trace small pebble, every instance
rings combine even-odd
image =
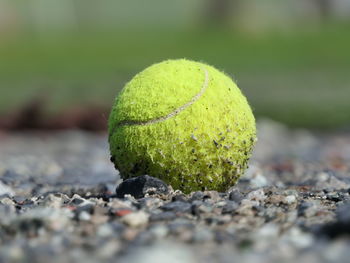
[[[134,196],[136,198],[141,198],[145,196],[147,194],[151,195],[160,194],[167,194],[169,191],[168,187],[164,182],[159,179],[146,175],[142,175],[144,176],[140,176],[133,178],[128,179],[124,181],[117,187],[116,192],[118,198],[122,198],[127,194]]]
[[[149,215],[146,213],[142,211],[138,211],[138,212],[131,213],[126,215],[121,218],[121,222],[126,224],[131,227],[139,227],[143,226],[147,224],[149,219]]]

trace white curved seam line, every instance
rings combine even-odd
[[[164,116],[154,119],[146,121],[132,121],[125,120],[127,121],[121,121],[121,122],[117,124],[115,128],[122,126],[126,126],[139,125],[144,126],[153,124],[161,122],[169,119],[177,115],[183,111],[197,101],[204,93],[208,86],[209,82],[209,74],[207,70],[208,69],[202,68],[204,72],[205,78],[201,89],[190,101],[176,109],[172,112],[165,116]]]

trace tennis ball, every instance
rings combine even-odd
[[[109,139],[111,158],[123,179],[146,174],[156,177],[171,185],[175,189],[179,189],[186,193],[198,190],[211,190],[224,191],[235,184],[246,168],[256,139],[256,129],[255,120],[247,100],[236,85],[227,75],[208,65],[192,61],[182,59],[180,60],[168,60],[151,66],[135,76],[124,88],[117,97],[109,117]]]

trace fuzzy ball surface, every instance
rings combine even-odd
[[[181,59],[179,60],[168,60],[151,66],[139,73],[129,82],[125,86],[116,99],[109,117],[109,139],[111,158],[123,179],[147,174],[158,178],[171,185],[175,189],[179,189],[186,193],[199,190],[209,190],[226,191],[229,187],[233,186],[246,169],[256,138],[256,129],[255,120],[251,109],[245,97],[230,77],[210,66],[202,63]]]

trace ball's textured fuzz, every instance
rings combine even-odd
[[[145,174],[160,178],[177,189],[187,192],[205,189],[223,191],[234,185],[246,168],[256,137],[256,131],[255,120],[250,107],[246,99],[234,82],[228,76],[208,65],[183,59],[165,61],[151,66],[135,76],[124,88],[117,97],[109,118],[109,141],[112,160],[124,179]]]

